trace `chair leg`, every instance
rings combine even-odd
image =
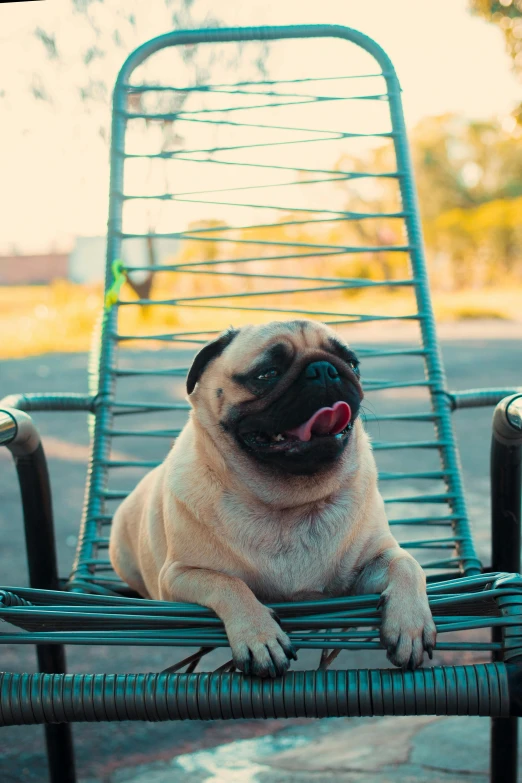
[[[521,530],[521,447],[498,436],[497,427],[504,421],[500,403],[495,414],[491,452],[492,570],[497,572],[520,573]],[[518,718],[491,718],[490,783],[518,783]],[[492,640],[498,642],[502,641],[502,629],[494,628],[492,632]],[[503,654],[493,654],[493,660],[503,660]]]
[[[40,443],[37,448],[29,454],[14,454],[21,492],[24,518],[24,527],[30,586],[39,589],[58,590],[59,586],[53,517],[49,477],[43,448]],[[45,726],[45,731],[50,783],[76,783],[72,727],[68,724],[51,724]],[[39,672],[60,674],[66,672],[66,659],[64,645],[47,645],[36,646]]]
[[[72,728],[71,724],[48,724],[44,726],[49,772],[49,783],[76,783],[76,777]],[[66,666],[65,646],[61,645],[40,645],[36,647],[39,671],[45,673],[66,673]]]
[[[518,718],[491,718],[491,741],[490,764],[490,783],[517,783],[518,777],[517,771],[518,761]]]
[[[514,717],[504,718],[493,717],[490,722],[490,783],[517,783],[518,779],[518,718]],[[498,628],[492,628],[492,642],[502,642],[502,630]],[[493,653],[493,660],[502,661],[502,655]]]

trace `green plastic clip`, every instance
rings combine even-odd
[[[105,309],[110,310],[118,301],[119,293],[121,288],[127,277],[127,274],[123,267],[123,261],[119,259],[113,261],[111,266],[113,278],[112,284],[106,294],[105,301]]]

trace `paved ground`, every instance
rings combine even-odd
[[[300,783],[306,781],[415,781],[479,781],[487,779],[488,722],[481,719],[400,718],[396,719],[269,722],[158,724],[122,724],[76,725],[75,730],[79,776],[84,783],[166,783],[171,781],[217,783]],[[521,325],[479,325],[443,332],[443,349],[450,386],[456,388],[522,384]],[[83,415],[51,416],[37,416],[47,450],[56,502],[56,521],[61,572],[67,574],[74,550],[83,495],[88,437]],[[457,421],[468,500],[482,557],[488,561],[488,469],[491,410],[459,412]],[[0,396],[17,391],[86,391],[86,355],[53,355],[22,360],[2,361],[0,372]],[[0,533],[2,537],[0,584],[26,584],[26,575],[18,491],[13,468],[7,453],[0,451]],[[0,730],[0,779],[5,783],[47,780],[41,727],[15,728]],[[146,651],[108,648],[79,649],[68,652],[71,671],[156,671],[170,664],[168,651]],[[35,667],[31,649],[0,648],[0,665],[3,670],[30,671]],[[352,654],[340,660],[347,666],[364,665],[364,658]],[[400,404],[411,406],[412,400],[407,397]]]
[[[373,783],[380,780],[384,783],[459,783],[486,782],[488,775],[488,721],[480,718],[401,717],[366,720],[346,719],[324,720],[302,728],[293,727],[263,738],[238,741],[210,750],[181,755],[171,761],[118,770],[111,779],[111,783],[252,783]]]

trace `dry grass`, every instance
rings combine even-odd
[[[101,295],[101,287],[79,286],[59,280],[48,286],[0,287],[0,332],[2,336],[0,347],[0,356],[5,359],[60,351],[69,352],[86,350],[90,344],[90,336],[100,309]]]
[[[100,312],[102,297],[102,286],[82,286],[63,281],[56,281],[48,286],[0,287],[0,358],[14,358],[51,352],[65,352],[86,351],[90,346],[92,332]],[[238,325],[247,322],[267,320],[267,313],[244,313],[240,311],[179,308],[169,306],[149,308],[123,307],[120,322],[120,332],[126,334],[148,334],[186,330],[222,329],[231,324]],[[436,317],[440,322],[488,318],[521,321],[522,287],[456,292],[435,292],[433,298]],[[316,299],[311,307],[341,314],[347,312],[386,313],[395,315],[413,312],[411,293],[406,291],[389,294],[381,290],[359,292],[355,297],[335,292],[323,296],[322,304]],[[278,307],[310,307],[310,299],[301,294],[298,303],[295,298],[283,297],[278,298]],[[132,293],[123,290],[124,298],[132,298]]]
[[[478,319],[490,319],[518,321],[522,320],[522,287],[518,285],[507,288],[487,288],[474,290],[445,292],[434,292],[433,297],[435,314],[438,322]]]

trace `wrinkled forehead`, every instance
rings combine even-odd
[[[286,354],[289,358],[297,353],[309,349],[328,348],[329,340],[335,337],[335,333],[323,324],[303,320],[299,321],[273,322],[258,326],[248,326],[243,328],[237,337],[226,350],[226,360],[233,366],[240,364],[247,366],[259,360],[260,355],[265,354],[269,358],[277,353]]]

